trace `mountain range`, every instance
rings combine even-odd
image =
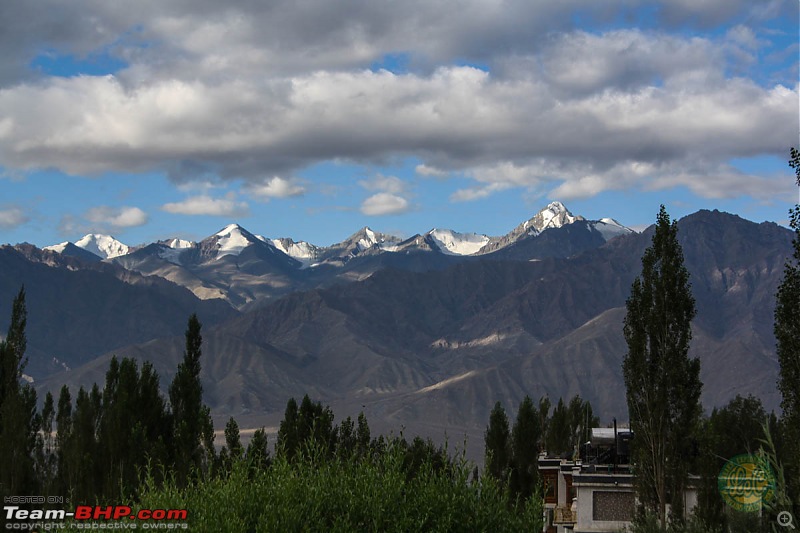
[[[244,428],[278,423],[287,399],[307,394],[332,406],[338,417],[365,412],[377,431],[401,428],[440,439],[444,431],[456,439],[468,434],[470,446],[482,446],[482,433],[494,402],[500,400],[512,412],[526,394],[536,399],[546,394],[555,401],[577,394],[590,401],[603,421],[627,418],[621,364],[626,349],[622,333],[625,302],[654,228],[637,233],[610,219],[588,221],[555,202],[504,236],[490,237],[436,229],[404,240],[364,228],[343,242],[326,248],[287,239],[267,239],[232,224],[198,243],[170,239],[132,248],[97,235],[41,250],[30,245],[0,246],[0,301],[9,302],[22,282],[27,287],[29,311],[29,376],[41,391],[102,381],[112,355],[152,360],[166,386],[183,354],[183,331],[189,313],[197,312],[204,325],[203,372],[205,399],[219,421],[234,415]],[[780,399],[775,386],[778,368],[772,326],[774,295],[791,251],[792,232],[773,223],[757,224],[727,213],[703,210],[679,220],[679,234],[697,305],[691,353],[702,361],[703,401],[707,408],[724,404],[738,393],[760,396],[767,409],[778,409]]]

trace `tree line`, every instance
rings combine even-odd
[[[48,392],[39,411],[36,392],[24,378],[27,315],[24,286],[13,301],[9,330],[0,344],[0,455],[5,463],[0,472],[1,495],[67,495],[77,502],[139,499],[148,494],[182,494],[192,484],[226,480],[244,468],[251,476],[295,465],[350,465],[363,474],[371,468],[402,475],[408,483],[423,479],[473,486],[499,497],[508,508],[529,512],[541,489],[536,460],[541,449],[556,455],[573,453],[597,423],[589,403],[577,396],[552,408],[548,398],[522,400],[512,428],[500,402],[494,405],[485,435],[485,488],[475,470],[467,477],[464,463],[453,459],[446,449],[418,437],[409,442],[402,436],[372,438],[364,415],[335,424],[332,411],[306,396],[300,403],[289,399],[277,438],[275,459],[271,458],[264,429],[257,431],[246,448],[242,446],[236,421],[232,417],[225,427],[225,444],[217,453],[209,408],[203,404],[200,378],[201,326],[195,314],[188,319],[185,354],[168,389],[168,400],[159,393],[159,377],[150,362],[112,358],[103,387],[79,388],[75,400],[65,385],[56,399]],[[710,531],[729,521],[713,482],[721,464],[733,454],[758,449],[768,457],[779,481],[776,501],[767,511],[769,520],[780,510],[800,510],[800,229],[800,204],[790,211],[790,225],[794,231],[793,256],[787,261],[776,297],[775,321],[782,416],[767,415],[759,399],[738,397],[704,418],[700,402],[700,360],[688,356],[695,305],[675,223],[661,206],[652,242],[642,258],[642,273],[632,284],[623,331],[628,349],[622,363],[633,440],[630,447],[640,511],[634,527],[679,530],[684,527],[681,497],[689,482],[689,472],[700,475],[700,504],[694,516]],[[800,152],[792,148],[790,164],[800,187]],[[746,531],[766,526],[759,522],[742,526]]]
[[[14,299],[8,336],[0,344],[0,456],[10,459],[0,473],[0,487],[3,495],[65,495],[79,502],[107,501],[115,498],[135,496],[140,484],[140,476],[147,467],[161,465],[161,475],[167,472],[183,485],[202,472],[208,472],[218,459],[213,444],[214,435],[209,408],[202,403],[202,386],[200,382],[201,327],[196,314],[189,317],[184,356],[169,387],[168,403],[160,392],[158,375],[150,362],[144,362],[140,368],[135,360],[111,358],[102,390],[96,384],[88,390],[81,386],[74,398],[67,385],[62,387],[57,400],[48,391],[39,412],[36,391],[23,378],[27,313],[24,286]]]

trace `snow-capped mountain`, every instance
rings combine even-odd
[[[68,241],[55,245],[44,247],[43,250],[55,252],[64,256],[69,256],[76,257],[85,261],[91,262],[102,261],[102,258],[96,254],[79,247]]]
[[[473,233],[461,233],[446,229],[434,229],[427,233],[436,244],[441,252],[450,255],[457,255],[461,256],[472,255],[476,253],[490,241],[489,237],[485,235]]]
[[[596,231],[604,241],[633,231],[611,218],[590,221],[579,215],[574,215],[560,202],[554,201],[504,236],[494,237],[476,233],[462,233],[449,229],[435,228],[424,234],[418,234],[406,239],[374,231],[366,226],[341,242],[323,248],[305,241],[296,241],[289,237],[271,238],[252,233],[238,224],[230,224],[198,243],[177,238],[158,241],[157,254],[163,259],[174,264],[181,264],[185,260],[205,262],[228,256],[237,256],[252,245],[265,246],[297,262],[301,269],[329,263],[342,265],[354,257],[384,253],[438,252],[454,256],[467,256],[491,254],[525,239],[536,238],[548,230],[561,228],[578,223],[590,231]],[[107,235],[88,234],[74,244],[104,259],[113,259],[148,247],[148,245],[132,248]],[[68,242],[45,247],[63,254]]]
[[[111,236],[100,234],[87,234],[79,240],[74,243],[74,245],[103,259],[108,259],[121,256],[129,253],[130,247],[122,243]],[[67,241],[59,244],[44,247],[43,249],[53,251],[63,254],[71,242]]]
[[[304,241],[296,242],[290,238],[278,238],[270,241],[278,250],[299,261],[306,267],[316,262],[319,251],[319,247]]]
[[[217,252],[215,257],[220,258],[226,255],[238,255],[248,246],[259,243],[264,243],[264,240],[257,237],[237,224],[230,224],[224,228],[213,236],[203,241],[204,244],[209,241],[213,241]]]
[[[159,276],[185,287],[202,299],[223,298],[238,308],[301,289],[309,289],[337,281],[363,279],[387,267],[404,270],[423,271],[447,268],[457,262],[477,256],[501,260],[528,261],[552,257],[568,257],[600,246],[610,239],[633,231],[610,218],[591,221],[573,214],[561,202],[553,202],[505,235],[497,237],[438,228],[404,239],[364,227],[341,242],[323,247],[290,238],[271,238],[254,233],[233,222],[200,242],[171,238],[136,247],[128,247],[110,236],[89,234],[75,244],[65,243],[49,246],[49,250],[90,260],[105,260],[148,276]]]
[[[598,221],[593,221],[589,224],[595,229],[602,234],[606,241],[621,235],[629,234],[634,232],[633,230],[621,224],[612,218],[603,218]]]
[[[364,227],[343,241],[332,245],[328,247],[319,249],[319,262],[332,261],[339,263],[345,262],[356,256],[368,253],[372,254],[393,251],[393,248],[403,240],[395,236],[374,231],[368,227]]]
[[[589,221],[579,215],[573,215],[560,201],[554,201],[549,204],[530,219],[522,223],[504,236],[491,238],[489,243],[480,250],[479,254],[490,254],[529,239],[535,239],[543,235],[548,230],[560,229],[577,224],[583,227],[588,231],[597,230],[603,242],[620,235],[633,232],[629,229],[610,218],[604,218],[598,221]]]

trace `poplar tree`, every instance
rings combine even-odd
[[[542,431],[538,411],[530,397],[526,396],[518,408],[517,417],[512,430],[513,470],[511,481],[513,491],[524,501],[532,494],[539,482],[538,467],[539,443],[542,437]]]
[[[511,446],[508,419],[504,409],[498,400],[495,405],[490,414],[489,424],[485,433],[485,467],[488,474],[500,481],[505,481],[507,475],[511,464]]]
[[[36,408],[36,392],[30,384],[21,385],[23,371],[27,361],[24,356],[27,344],[25,331],[27,319],[24,286],[13,301],[10,325],[5,339],[0,342],[0,453],[4,466],[0,470],[0,495],[16,495],[29,493],[37,489],[34,461],[34,457],[40,420]]]
[[[210,433],[211,422],[209,410],[202,402],[202,386],[200,380],[202,345],[201,325],[195,313],[189,319],[185,335],[186,345],[183,359],[169,388],[169,396],[173,421],[173,454],[176,478],[180,484],[185,484],[193,470],[206,466],[206,454],[213,454],[213,442],[209,450],[209,440],[213,439],[213,429]]]
[[[623,362],[623,369],[631,427],[634,433],[632,452],[639,501],[649,510],[656,513],[662,528],[666,526],[666,505],[671,504],[672,518],[680,521],[682,514],[682,498],[688,479],[689,457],[701,416],[700,395],[700,360],[687,356],[692,336],[691,323],[696,311],[681,247],[677,238],[677,222],[671,221],[662,204],[658,217],[652,243],[642,257],[642,274],[634,282],[627,303],[627,312],[624,323],[624,334],[628,349]]]
[[[784,277],[777,291],[774,327],[777,344],[777,352],[780,368],[778,387],[782,396],[782,424],[787,451],[787,478],[790,482],[789,490],[793,498],[796,512],[800,511],[800,481],[796,480],[800,472],[800,396],[800,204],[790,210],[790,225],[794,232],[793,247],[793,257],[786,262],[784,269]],[[791,148],[789,166],[795,170],[797,185],[800,186],[800,153],[797,149]]]

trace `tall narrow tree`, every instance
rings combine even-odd
[[[530,397],[526,396],[519,407],[512,432],[513,470],[511,481],[512,489],[524,501],[533,493],[539,482],[538,468],[539,444],[542,434],[538,411]]]
[[[800,204],[790,210],[790,224],[795,233],[793,244],[793,257],[785,263],[784,277],[777,291],[774,327],[777,344],[777,352],[780,368],[778,387],[782,395],[781,405],[783,412],[782,423],[787,449],[789,489],[795,503],[795,510],[800,512],[800,481],[796,480],[800,473],[800,409]],[[795,170],[797,185],[800,186],[800,151],[792,147],[789,164]]]
[[[37,490],[34,461],[34,456],[39,428],[39,419],[36,409],[36,391],[27,383],[20,385],[25,365],[26,336],[25,332],[27,317],[25,298],[25,290],[23,286],[14,300],[12,307],[11,322],[5,339],[0,342],[0,455],[4,464],[0,471],[0,495],[15,495],[28,493]]]
[[[177,480],[180,484],[187,481],[193,469],[201,468],[206,460],[205,456],[210,450],[203,450],[208,444],[208,427],[211,423],[208,409],[202,404],[202,386],[200,380],[201,362],[200,364],[202,341],[201,324],[194,313],[189,319],[186,334],[186,346],[183,359],[169,388],[169,395],[173,421],[173,454]]]
[[[691,322],[696,312],[682,250],[677,238],[678,228],[661,205],[651,246],[645,252],[642,259],[642,274],[633,282],[624,324],[624,334],[628,348],[623,364],[630,421],[634,436],[632,448],[639,502],[657,514],[663,530],[666,525],[668,504],[672,504],[672,516],[679,520],[682,514],[682,497],[688,478],[689,455],[701,415],[700,396],[702,385],[699,375],[700,361],[687,356],[692,336]]]
[[[495,405],[490,414],[489,424],[485,433],[485,467],[488,474],[501,481],[505,480],[511,464],[511,447],[509,426],[507,415],[499,400]]]

